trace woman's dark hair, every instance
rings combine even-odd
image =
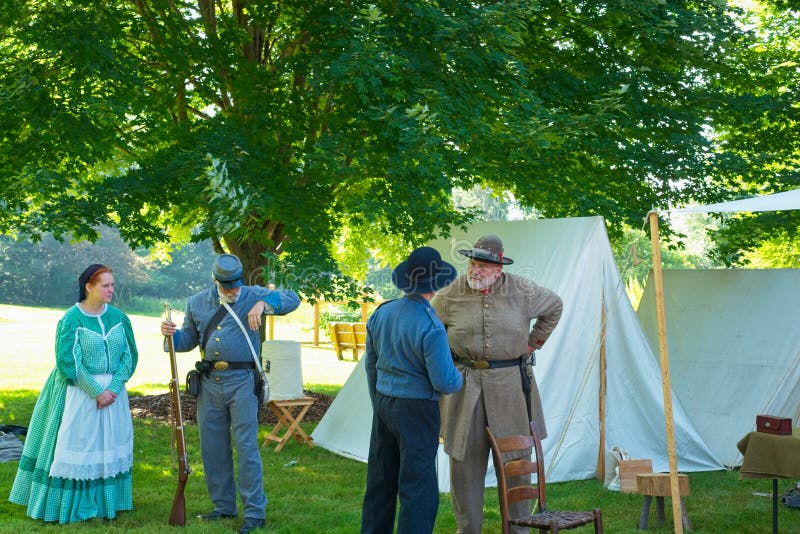
[[[81,302],[87,298],[85,287],[87,283],[95,283],[100,274],[107,272],[111,273],[112,271],[110,268],[102,264],[92,264],[83,271],[79,277],[79,297],[78,301]]]

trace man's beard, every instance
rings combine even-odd
[[[476,291],[481,291],[488,290],[495,282],[499,277],[499,273],[497,276],[493,276],[485,278],[477,278],[467,277],[467,283],[470,288]]]
[[[237,292],[234,294],[228,294],[224,293],[218,286],[218,296],[228,304],[232,304],[237,302],[240,295],[241,295],[241,291]]]

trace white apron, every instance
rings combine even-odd
[[[53,461],[49,476],[79,480],[103,479],[115,476],[131,470],[133,457],[133,430],[128,397],[124,386],[112,405],[98,410],[96,400],[76,386],[68,386],[63,416],[57,438]],[[95,380],[103,387],[108,386],[113,378],[111,374],[94,375]]]

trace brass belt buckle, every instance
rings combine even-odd
[[[215,361],[214,364],[214,368],[217,370],[224,370],[228,369],[229,365],[227,361]]]
[[[488,369],[490,366],[488,361],[484,360],[474,360],[473,363],[473,367],[477,369]]]

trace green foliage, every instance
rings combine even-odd
[[[800,105],[800,27],[797,23],[800,7],[797,2],[765,1],[756,4],[756,9],[743,15],[740,23],[752,29],[754,41],[750,46],[732,49],[725,59],[728,70],[725,76],[714,81],[715,89],[725,95],[725,105],[711,111],[711,120],[718,125],[714,133],[718,143],[724,148],[724,163],[713,168],[715,180],[734,192],[729,196],[733,199],[800,188]],[[723,217],[724,225],[712,236],[720,244],[714,258],[728,265],[797,265],[796,243],[800,234],[800,214],[795,212]],[[770,259],[758,260],[759,248],[763,242]],[[779,258],[773,256],[782,249],[786,255]]]
[[[650,207],[712,195],[704,179],[714,152],[711,141],[704,133],[708,126],[705,112],[699,113],[716,100],[704,80],[718,76],[724,49],[744,45],[746,35],[730,23],[730,10],[724,3],[644,2],[589,3],[575,2],[542,2],[530,24],[537,29],[526,34],[525,61],[535,91],[554,126],[549,146],[517,155],[496,188],[511,190],[521,203],[539,208],[545,216],[604,215],[612,224],[612,233],[621,232],[620,221],[635,225]]]
[[[66,307],[76,302],[78,295],[78,276],[90,263],[102,263],[111,267],[115,275],[115,304],[130,313],[158,314],[163,311],[163,303],[166,299],[179,306],[190,295],[207,286],[210,280],[211,265],[215,256],[208,241],[182,247],[173,252],[170,264],[164,265],[153,261],[145,250],[132,251],[116,230],[104,227],[98,230],[98,239],[94,244],[85,241],[74,243],[60,242],[47,233],[36,243],[0,235],[0,302],[24,305]]]
[[[760,193],[780,191],[800,186],[800,142],[797,135],[797,127],[800,111],[797,105],[800,87],[800,29],[796,23],[798,15],[798,5],[791,9],[780,6],[768,6],[773,2],[764,2],[754,10],[741,14],[740,23],[752,29],[754,40],[749,46],[732,49],[725,59],[727,68],[726,77],[714,81],[715,88],[728,96],[726,106],[712,111],[712,119],[723,126],[714,134],[725,147],[726,156],[738,164],[716,168],[716,178],[744,196]]]
[[[715,231],[716,225],[711,217],[700,214],[676,215],[670,222],[675,232],[661,242],[661,251],[662,268],[669,269],[702,268],[713,268],[722,267],[722,263],[714,259],[714,244],[706,233]],[[611,246],[621,278],[625,284],[628,297],[636,309],[653,266],[652,246],[650,239],[643,229],[624,226],[620,237],[611,237]]]
[[[779,189],[797,185],[796,81],[797,30],[789,12],[769,11],[758,31],[726,2],[616,1],[601,3],[515,0],[508,2],[270,2],[164,2],[160,0],[84,2],[44,0],[10,5],[0,17],[0,233],[40,239],[46,235],[95,240],[101,226],[118,225],[123,239],[135,248],[182,241],[196,228],[191,238],[240,255],[248,272],[296,289],[309,298],[360,298],[366,257],[388,266],[413,247],[470,220],[475,214],[454,205],[452,191],[484,184],[547,217],[604,215],[617,235],[623,223],[634,224],[651,208],[691,200],[711,200],[752,183]],[[333,254],[342,243],[346,256]]]
[[[331,333],[330,324],[334,322],[360,322],[362,318],[360,309],[355,306],[329,304],[320,310],[320,328],[329,335]]]
[[[713,253],[715,260],[729,266],[772,267],[798,267],[798,242],[800,242],[800,211],[770,212],[755,214],[739,214],[724,217],[718,229],[711,233],[718,246]]]
[[[752,268],[800,268],[800,241],[796,238],[790,238],[784,230],[768,239],[764,240],[756,250],[747,253],[744,258],[745,262]]]
[[[402,296],[402,292],[396,287],[392,281],[393,266],[370,271],[367,275],[367,284],[374,289],[376,296],[376,301],[398,298]]]

